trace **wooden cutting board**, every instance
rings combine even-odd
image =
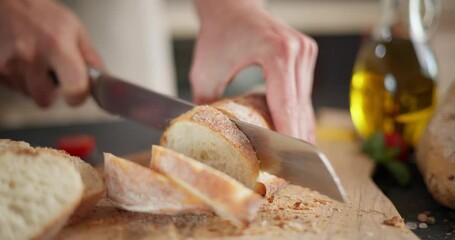
[[[213,215],[198,215],[188,214],[180,216],[170,216],[136,213],[115,209],[106,201],[102,200],[91,215],[82,221],[65,227],[58,235],[57,239],[180,239],[188,238],[195,239],[219,238],[232,239],[411,239],[418,239],[415,235],[403,226],[389,226],[383,222],[391,218],[402,219],[393,205],[374,183],[370,177],[374,168],[373,163],[359,152],[359,145],[355,142],[354,133],[348,112],[331,110],[323,110],[319,112],[318,145],[327,156],[333,165],[348,193],[349,203],[343,204],[332,200],[314,191],[294,185],[290,185],[277,194],[266,203],[260,211],[255,221],[248,227],[244,229],[239,229]],[[148,152],[129,156],[130,160],[145,164],[149,161],[149,156]]]

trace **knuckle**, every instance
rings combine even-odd
[[[36,55],[33,44],[28,43],[26,40],[19,39],[14,42],[12,48],[12,58],[15,59],[19,60],[23,62],[29,63],[33,61],[35,59]]]
[[[295,55],[299,48],[299,42],[297,38],[291,36],[279,35],[272,40],[272,43],[274,47],[274,54],[276,55],[282,59],[287,61],[291,59],[293,55]]]
[[[43,35],[42,44],[45,50],[61,50],[67,44],[73,42],[77,42],[70,39],[72,38],[76,38],[78,29],[78,22],[76,18],[70,14],[64,14],[59,18],[59,22],[53,26],[49,26],[45,29],[43,29]]]

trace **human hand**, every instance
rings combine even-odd
[[[263,8],[259,1],[210,1],[196,0],[196,4],[201,21],[201,28],[195,51],[190,77],[195,103],[205,103],[213,101],[220,97],[229,83],[240,70],[250,65],[256,64],[261,66],[266,80],[266,96],[275,126],[277,131],[290,136],[315,142],[314,121],[314,114],[311,99],[313,76],[317,55],[317,45],[313,39],[294,30],[275,19]]]
[[[74,14],[57,2],[52,0],[0,0],[0,82],[13,89],[20,91],[34,99],[37,104],[44,107],[49,106],[60,91],[69,105],[75,105],[81,103],[89,93],[89,82],[86,68],[86,64],[98,67],[102,66],[101,60],[89,41],[86,31]],[[60,82],[58,86],[53,83],[49,74],[52,69]]]

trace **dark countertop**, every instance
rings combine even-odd
[[[9,139],[26,141],[35,146],[41,146],[56,147],[57,139],[62,136],[81,133],[93,135],[97,142],[97,157],[102,152],[110,152],[117,155],[123,155],[140,151],[149,148],[154,143],[158,143],[161,132],[152,130],[139,124],[128,121],[117,121],[115,122],[53,127],[34,128],[15,130],[2,130],[0,133],[0,138],[9,138]],[[377,173],[374,179],[377,184],[395,205],[398,210],[406,222],[412,222],[419,224],[417,217],[418,214],[426,211],[430,212],[429,216],[435,217],[436,222],[424,229],[418,228],[412,231],[418,236],[423,239],[455,239],[455,211],[448,209],[437,204],[432,198],[427,191],[420,175],[413,164],[411,164],[413,177],[412,185],[405,187],[400,187],[386,174],[382,172]]]

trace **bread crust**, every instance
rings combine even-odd
[[[203,213],[212,212],[210,207],[197,197],[178,186],[161,174],[151,169],[118,157],[105,152],[105,175],[108,192],[107,197],[115,206],[129,211],[150,213],[159,214],[174,215],[186,213]]]
[[[261,171],[256,184],[255,188],[255,192],[265,197],[269,197],[284,188],[288,185],[288,182],[284,179],[277,177],[267,172],[263,171]]]
[[[271,130],[275,130],[275,128],[267,102],[266,95],[263,93],[256,93],[252,92],[254,93],[250,93],[239,96],[232,99],[235,102],[242,105],[249,107],[259,114],[264,120],[267,124]]]
[[[168,132],[172,130],[173,125],[182,122],[192,122],[209,129],[218,136],[225,139],[227,143],[231,144],[233,148],[239,152],[249,167],[245,171],[250,171],[251,180],[243,184],[250,188],[254,188],[256,180],[259,175],[259,162],[255,152],[249,140],[243,132],[237,128],[237,126],[224,114],[220,111],[210,106],[197,106],[188,112],[180,116],[172,121],[170,126],[163,134],[159,145],[166,146],[167,144]]]
[[[257,212],[264,202],[262,197],[240,183],[226,174],[188,157],[184,155],[159,146],[153,146],[152,151],[152,156],[151,167],[156,170],[162,173],[177,184],[196,195],[215,210],[218,215],[228,220],[232,223],[239,226],[245,226],[255,218]]]
[[[81,159],[70,155],[64,151],[50,148],[43,147],[36,147],[35,149],[39,151],[46,152],[60,157],[63,159],[65,159],[73,165],[80,175],[84,186],[83,196],[78,206],[70,218],[68,222],[70,224],[79,221],[87,216],[94,208],[99,200],[105,196],[106,192],[106,186],[103,178],[96,169]]]
[[[266,100],[264,95],[260,94],[250,94],[228,99],[223,99],[213,103],[210,105],[222,112],[230,118],[239,120],[264,128],[273,130],[274,128],[267,105]]]
[[[447,93],[445,98],[441,103],[430,122],[419,143],[417,149],[417,165],[422,174],[428,189],[436,201],[448,207],[455,209],[455,84],[453,84]]]

